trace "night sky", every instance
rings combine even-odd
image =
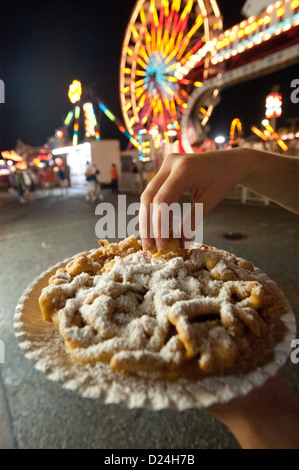
[[[5,104],[0,104],[0,151],[14,149],[18,137],[30,145],[42,146],[62,123],[71,106],[67,95],[69,85],[76,78],[86,85],[93,85],[99,97],[122,122],[119,93],[119,67],[122,43],[127,25],[136,0],[115,0],[49,1],[9,0],[0,4],[0,78],[5,82]],[[238,116],[248,130],[257,117],[263,117],[265,96],[277,82],[282,83],[282,94],[289,97],[291,80],[297,77],[294,67],[262,80],[249,82],[245,85],[225,90],[222,94],[221,104],[215,109],[211,123],[211,134],[215,135],[220,133],[228,135],[231,120]],[[219,0],[218,4],[224,17],[224,27],[228,28],[241,21],[243,17],[240,12],[245,0]],[[104,116],[100,124],[102,138],[118,138],[122,141],[121,135],[117,128]],[[292,105],[288,99],[288,115],[294,116],[298,113],[296,105]]]

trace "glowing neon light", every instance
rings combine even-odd
[[[239,118],[235,118],[232,122],[230,132],[230,139],[231,141],[235,140],[235,136],[236,130],[237,128],[238,133],[241,134],[242,132],[242,124]]]
[[[260,130],[256,127],[254,126],[251,128],[252,132],[253,132],[259,137],[263,140],[266,141],[268,141],[268,137]]]
[[[79,106],[76,106],[75,111],[75,119],[79,119],[80,117],[80,113],[81,111]]]
[[[287,146],[269,123],[269,122],[266,118],[263,122],[263,124],[272,137],[276,140],[278,144],[282,149],[282,150],[287,151],[288,149],[288,147]]]
[[[64,122],[65,126],[68,126],[71,122],[73,118],[74,114],[72,111],[70,111],[67,116]]]
[[[73,146],[77,146],[78,144],[78,134],[74,132],[73,139]]]
[[[135,147],[139,149],[139,145],[137,141],[124,127],[116,118],[114,114],[101,102],[98,103],[99,107],[110,120],[115,123],[119,130]]]
[[[115,121],[116,119],[116,118],[107,108],[103,103],[99,103],[99,106],[100,108],[111,121]]]
[[[281,116],[282,114],[282,95],[276,92],[272,92],[274,93],[269,94],[266,99],[266,118],[268,119],[277,118]]]
[[[93,104],[89,102],[88,102],[83,105],[83,109],[85,118],[85,134],[87,138],[94,137],[96,136],[96,129],[97,123],[95,114],[93,106]]]
[[[80,101],[82,93],[82,88],[81,84],[78,80],[74,80],[70,86],[69,87],[68,96],[70,100],[73,104],[79,101]]]
[[[211,60],[213,64],[220,63],[248,50],[249,49],[285,32],[299,24],[299,16],[296,11],[299,6],[299,0],[293,0],[289,8],[286,7],[287,2],[281,2],[279,1],[267,8],[266,13],[263,13],[261,17],[257,18],[253,17],[243,21],[238,25],[218,36],[213,44],[211,43],[208,51],[211,55]],[[182,74],[185,75],[195,66],[191,58],[185,65],[186,71]],[[201,50],[200,48],[197,53],[198,58]],[[202,49],[204,55],[207,53]]]
[[[5,151],[1,152],[2,159],[3,158],[7,160],[11,160],[16,162],[20,162],[24,160],[22,156],[18,155],[14,150],[10,151]]]

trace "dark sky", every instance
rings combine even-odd
[[[21,138],[25,143],[42,146],[60,125],[70,108],[70,104],[67,94],[70,83],[76,78],[84,84],[95,84],[99,96],[122,122],[119,94],[119,67],[122,43],[127,24],[136,0],[86,0],[79,1],[62,0],[58,1],[38,0],[10,0],[0,3],[0,78],[5,82],[5,104],[0,104],[0,151],[15,148],[16,138]],[[223,119],[228,103],[233,117],[252,116],[252,99],[243,100],[244,87],[236,87],[236,91],[227,90],[213,117],[213,133],[229,132],[229,124],[227,116]],[[224,27],[228,28],[241,21],[243,17],[240,12],[245,0],[219,0],[218,4],[224,17]],[[117,128],[105,118],[101,123],[102,138],[119,138],[120,134]],[[294,78],[292,68],[287,84]],[[246,92],[249,98],[253,88],[252,85]],[[265,92],[272,84],[267,80]],[[261,105],[256,94],[256,105]],[[259,85],[254,85],[254,89],[260,89]],[[239,111],[242,116],[234,115]],[[273,80],[281,80],[279,76]]]

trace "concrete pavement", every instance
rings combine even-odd
[[[86,202],[84,190],[71,190],[69,195],[39,196],[34,203],[20,204],[13,195],[0,195],[0,249],[1,257],[0,280],[0,339],[5,343],[5,363],[0,365],[0,448],[33,449],[234,449],[239,447],[231,433],[221,424],[203,411],[194,409],[179,413],[171,410],[152,412],[138,409],[129,410],[113,405],[106,406],[94,400],[83,398],[69,391],[64,390],[35,370],[20,350],[13,331],[13,317],[16,304],[23,291],[34,278],[50,266],[76,253],[98,247],[95,226],[98,219],[94,212],[96,204]],[[238,202],[225,200],[204,221],[204,243],[231,251],[250,260],[275,280],[289,298],[298,319],[299,311],[299,295],[298,290],[299,266],[296,257],[299,251],[299,217],[273,204],[268,207],[258,203],[242,204]],[[288,381],[295,393],[299,394],[299,366],[288,361],[284,369]],[[226,240],[223,235],[229,232],[239,232],[247,236],[240,240]],[[104,192],[106,199],[116,204],[116,198],[108,191]],[[138,201],[138,197],[128,196],[128,203]]]

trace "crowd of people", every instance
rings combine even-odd
[[[45,195],[52,195],[57,192],[56,188],[60,189],[60,194],[64,195],[68,194],[68,190],[71,185],[70,170],[68,165],[54,166],[47,163],[44,168],[29,165],[24,169],[16,167],[14,171],[10,175],[8,192],[17,195],[21,204],[34,201],[36,197],[36,191],[39,190],[43,191]],[[86,201],[104,200],[102,186],[99,179],[100,171],[93,162],[87,162],[84,175],[87,186]],[[119,178],[118,171],[116,164],[112,163],[110,173],[110,182],[104,186],[109,187],[113,193],[118,193],[118,182]]]

